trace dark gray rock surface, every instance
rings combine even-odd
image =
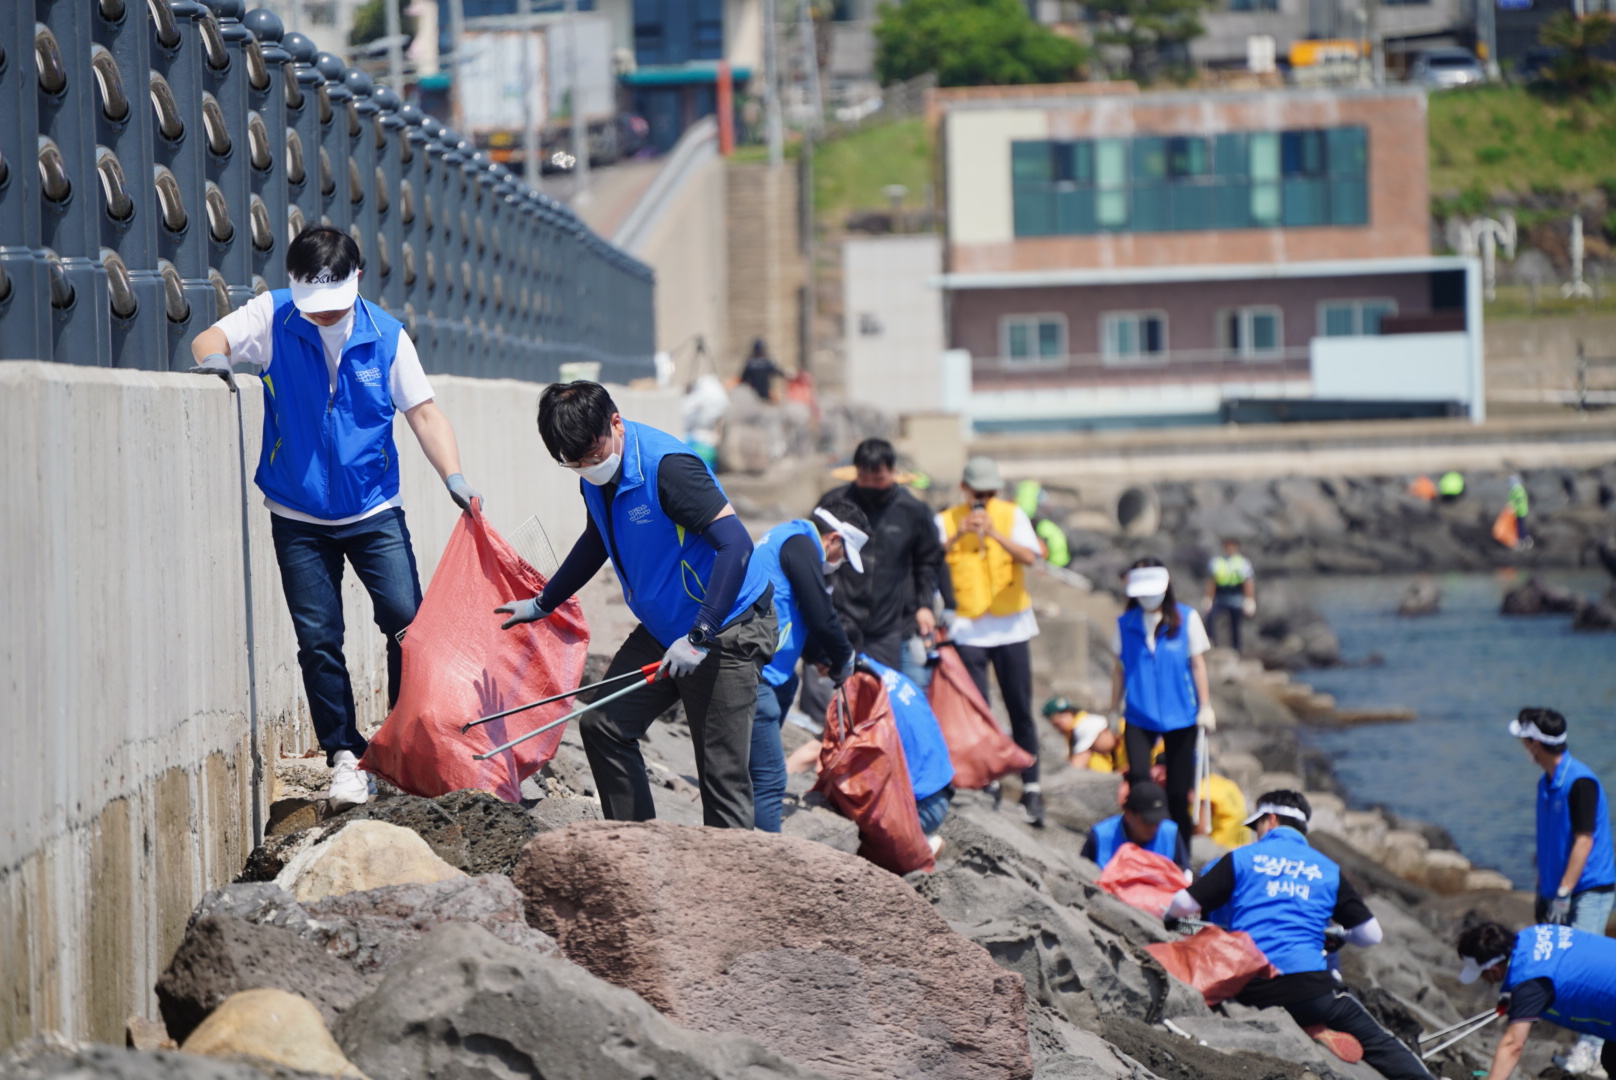
[[[103,1044],[75,1044],[53,1037],[43,1037],[0,1055],[0,1076],[8,1080],[320,1080],[319,1075],[268,1063],[229,1061],[165,1050],[145,1051]]]
[[[539,831],[519,804],[508,802],[487,792],[470,790],[450,792],[432,801],[451,815],[465,840],[464,862],[455,865],[469,874],[509,874],[526,843]]]

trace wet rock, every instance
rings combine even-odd
[[[984,951],[961,937],[902,881],[859,858],[793,837],[648,823],[600,822],[543,834],[529,844],[513,878],[526,899],[529,920],[555,937],[568,957],[615,984],[637,991],[672,1020],[703,1031],[744,1032],[791,1059],[832,1076],[1030,1078],[1023,980],[996,966]]]
[[[283,990],[267,988],[239,992],[224,1000],[185,1041],[182,1049],[187,1053],[226,1059],[243,1058],[277,1064],[325,1076],[363,1080],[363,1075],[346,1059],[329,1032],[318,1009],[305,998]]]
[[[1573,630],[1583,632],[1605,632],[1616,631],[1616,603],[1610,599],[1594,597],[1576,607],[1572,625]]]
[[[542,800],[528,812],[538,833],[553,831],[581,821],[601,820],[599,804],[594,799],[572,798],[553,795]]]
[[[1501,615],[1526,616],[1575,612],[1579,600],[1569,589],[1544,583],[1532,576],[1526,583],[1508,591],[1501,602]]]
[[[282,871],[275,881],[303,903],[342,893],[407,883],[440,881],[463,876],[463,872],[438,857],[418,834],[404,827],[373,820],[352,821],[323,841],[299,853]]]
[[[212,1011],[232,995],[245,990],[271,988],[301,994],[317,1008],[328,1026],[371,988],[347,963],[326,953],[319,945],[285,929],[271,925],[258,925],[230,915],[209,915],[191,923],[170,965],[157,980],[156,991],[160,1012],[171,1036],[183,1042]]]
[[[48,1034],[0,1055],[0,1075],[10,1080],[319,1080],[318,1075],[282,1067],[212,1059],[173,1050],[146,1051],[103,1044],[79,1044]]]
[[[404,955],[379,987],[336,1031],[346,1055],[372,1076],[411,1080],[447,1077],[544,1077],[548,1080],[707,1080],[784,1080],[814,1076],[742,1036],[700,1034],[674,1026],[633,992],[610,985],[565,960],[540,956],[506,945],[478,927],[451,923],[433,930]]]
[[[464,838],[465,850],[463,861],[453,864],[471,874],[510,874],[523,847],[539,831],[522,807],[484,791],[460,790],[438,797],[434,801],[451,815]]]
[[[1441,588],[1432,580],[1423,578],[1410,585],[1399,602],[1398,614],[1407,617],[1413,617],[1433,615],[1439,612],[1442,596]]]
[[[468,840],[453,811],[436,800],[410,795],[398,795],[378,799],[345,811],[325,822],[331,836],[346,823],[363,820],[383,822],[410,830],[420,836],[438,857],[452,866],[475,873],[485,871],[473,870],[469,862]]]

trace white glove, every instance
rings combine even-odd
[[[667,650],[658,673],[663,677],[679,678],[692,674],[707,656],[709,650],[695,645],[686,637],[681,637]]]
[[[1245,617],[1250,618],[1254,618],[1257,610],[1255,599],[1251,597],[1246,597],[1243,602],[1243,612]]]
[[[1209,704],[1203,704],[1199,708],[1196,719],[1196,725],[1209,731],[1216,731],[1216,717],[1213,707]]]

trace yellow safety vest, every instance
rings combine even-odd
[[[1212,561],[1213,578],[1215,585],[1221,588],[1229,588],[1243,585],[1247,579],[1241,557],[1218,556]]]
[[[983,542],[973,534],[969,534],[948,550],[947,559],[954,589],[957,613],[962,617],[974,619],[986,614],[1012,615],[1031,607],[1031,598],[1025,587],[1023,568],[1000,543],[988,542],[984,551]],[[993,526],[1001,535],[1010,536],[1015,524],[1017,507],[1015,503],[996,498],[989,500],[987,509]],[[945,511],[943,518],[950,541],[959,533],[962,521],[970,512],[970,506],[962,504]]]

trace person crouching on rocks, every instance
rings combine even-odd
[[[1158,559],[1142,558],[1124,575],[1127,607],[1119,619],[1111,650],[1117,659],[1113,671],[1110,711],[1115,713],[1126,700],[1124,740],[1133,781],[1150,779],[1151,750],[1158,736],[1164,740],[1166,774],[1165,785],[1170,815],[1184,836],[1193,836],[1194,824],[1189,802],[1196,774],[1196,728],[1216,729],[1204,654],[1212,647],[1200,615],[1190,606],[1175,601],[1168,570]]]
[[[1616,1010],[1616,940],[1562,925],[1539,924],[1514,933],[1497,922],[1484,922],[1461,933],[1456,949],[1464,963],[1459,982],[1470,985],[1481,978],[1508,995],[1508,1026],[1497,1047],[1487,1076],[1488,1080],[1506,1080],[1514,1072],[1533,1024],[1540,1019],[1603,1041],[1600,1062],[1605,1071],[1616,1071]]]
[[[1122,813],[1103,820],[1093,826],[1081,852],[1082,857],[1089,859],[1104,869],[1126,843],[1130,843],[1169,859],[1187,872],[1190,868],[1190,852],[1187,838],[1168,817],[1167,794],[1161,786],[1151,781],[1139,781],[1131,784]]]
[[[1171,921],[1221,910],[1218,921],[1228,930],[1247,932],[1280,975],[1254,978],[1235,1000],[1253,1008],[1284,1007],[1303,1029],[1319,1027],[1352,1035],[1362,1046],[1365,1062],[1390,1080],[1434,1080],[1431,1073],[1403,1043],[1381,1026],[1352,994],[1337,983],[1328,968],[1325,949],[1326,927],[1333,921],[1346,928],[1346,943],[1366,948],[1379,943],[1383,935],[1377,919],[1336,864],[1310,846],[1306,837],[1311,811],[1307,798],[1297,791],[1277,790],[1263,794],[1246,825],[1256,829],[1258,841],[1227,854],[1205,869],[1198,880],[1176,894],[1163,916]]]

